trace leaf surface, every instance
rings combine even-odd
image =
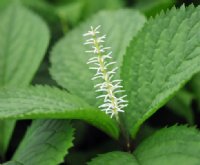
[[[106,161],[106,165],[139,165],[137,161],[133,155],[129,153],[118,151],[112,151],[114,152],[110,152],[105,154],[100,155],[92,160],[92,161],[87,164],[90,165],[104,165]]]
[[[68,119],[80,119],[85,121],[99,128],[115,138],[117,138],[119,133],[118,131],[117,123],[113,120],[107,115],[103,112],[90,106],[81,99],[66,92],[57,88],[46,86],[37,86],[35,87],[29,87],[21,89],[4,89],[0,90],[0,119],[24,119],[51,118],[55,119],[59,118]]]
[[[26,134],[22,142],[17,150],[17,151],[12,159],[17,162],[18,162],[23,165],[53,165],[58,164],[63,162],[64,157],[67,153],[69,148],[73,146],[72,142],[73,140],[73,134],[74,130],[71,126],[68,121],[64,120],[34,120],[31,126],[26,133]]]
[[[0,120],[0,131],[1,129],[0,133],[1,131],[0,136],[0,156],[4,157],[8,147],[13,131],[15,127],[16,121],[14,120]]]
[[[166,165],[175,165],[179,164],[184,165],[195,165],[200,164],[200,159],[199,155],[200,149],[200,133],[194,128],[189,128],[185,126],[172,126],[174,127],[166,128],[162,129],[141,143],[134,153],[141,165],[161,165],[159,164]]]
[[[42,60],[45,54],[45,52],[49,42],[49,33],[48,29],[46,25],[39,17],[28,10],[22,6],[18,4],[14,3],[7,8],[0,16],[1,21],[0,28],[0,37],[1,35],[0,44],[0,86],[21,86],[28,85],[32,79]]]
[[[21,163],[14,161],[8,161],[10,162],[6,162],[1,165],[23,165]]]
[[[154,19],[152,19],[145,25],[143,29],[131,43],[125,55],[121,73],[125,88],[127,92],[129,102],[129,106],[127,107],[125,115],[127,127],[132,137],[134,137],[142,123],[147,119],[169,100],[192,76],[200,70],[200,23],[198,19],[200,16],[200,7],[196,8],[192,6],[186,8],[183,6],[179,9],[173,8],[165,14],[163,12]]]
[[[38,68],[42,59],[45,54],[46,49],[49,41],[49,32],[47,27],[45,23],[36,15],[16,2],[12,4],[11,1],[1,1],[0,6],[4,4],[11,3],[5,10],[1,12],[0,17],[1,22],[0,27],[0,88],[7,86],[24,86],[29,84]],[[6,151],[13,130],[15,125],[15,120],[7,121],[3,120],[5,121],[0,121],[0,130],[2,130],[0,136],[0,154],[3,155]]]

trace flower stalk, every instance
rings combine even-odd
[[[87,50],[86,52],[95,55],[89,59],[87,63],[92,65],[89,69],[95,70],[96,72],[93,77],[92,80],[100,79],[101,83],[96,84],[94,87],[96,88],[96,92],[98,92],[101,94],[96,98],[103,98],[103,104],[98,107],[107,114],[108,114],[112,117],[115,116],[116,120],[119,121],[119,117],[118,113],[120,112],[124,112],[123,108],[127,106],[127,102],[124,98],[126,97],[126,95],[120,96],[118,96],[120,93],[125,92],[122,88],[121,81],[123,80],[114,80],[113,78],[115,73],[118,68],[113,66],[117,63],[112,61],[111,62],[112,56],[112,52],[110,51],[110,47],[106,47],[102,44],[105,42],[106,36],[106,35],[99,36],[100,34],[101,33],[97,30],[101,27],[99,26],[98,25],[95,29],[91,26],[89,31],[82,36],[87,36],[92,37],[86,40],[85,45],[91,45],[91,50]]]

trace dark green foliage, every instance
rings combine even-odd
[[[109,165],[117,165],[115,164],[122,165],[126,164],[129,165],[170,165],[175,165],[179,164],[186,165],[196,165],[200,163],[200,159],[199,155],[200,149],[200,133],[194,128],[189,128],[185,126],[174,126],[170,128],[165,128],[157,132],[140,144],[132,154],[121,152],[111,152],[100,156],[91,161],[88,165],[104,165],[105,161]]]

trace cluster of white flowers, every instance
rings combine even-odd
[[[112,53],[113,52],[109,51],[110,47],[104,47],[103,43],[105,42],[106,36],[107,35],[99,36],[100,32],[97,30],[101,27],[99,26],[95,27],[94,29],[91,25],[91,29],[86,33],[82,36],[89,36],[92,38],[87,39],[85,43],[83,44],[87,45],[90,44],[92,49],[85,52],[90,53],[91,53],[95,56],[88,60],[87,64],[92,64],[93,66],[89,68],[96,71],[96,73],[92,79],[92,80],[99,79],[103,80],[103,82],[95,85],[96,91],[102,93],[96,98],[103,98],[104,103],[98,107],[103,111],[107,114],[111,114],[111,119],[114,115],[118,120],[118,112],[124,112],[123,108],[127,106],[127,102],[124,98],[126,97],[126,95],[120,96],[122,97],[117,97],[115,94],[120,93],[125,91],[121,89],[124,87],[120,84],[122,80],[113,80],[113,77],[118,67],[114,67],[114,68],[110,70],[116,62],[109,61],[112,59]]]

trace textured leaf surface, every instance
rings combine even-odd
[[[49,33],[46,25],[40,18],[23,7],[17,4],[13,4],[6,9],[0,16],[1,21],[0,28],[0,37],[1,35],[0,44],[0,86],[21,86],[28,85],[39,66],[40,63],[45,53],[49,40]]]
[[[68,121],[64,120],[34,120],[31,126],[28,130],[22,142],[17,150],[17,151],[12,159],[17,162],[20,162],[20,164],[25,165],[55,165],[60,163],[64,161],[64,157],[67,153],[67,150],[71,147],[72,147],[73,134],[74,130],[73,129],[70,125]]]
[[[16,89],[0,90],[0,119],[22,119],[45,118],[55,118],[78,119],[82,119],[103,130],[115,138],[119,137],[118,136],[118,128],[116,122],[103,112],[97,109],[93,108],[80,99],[67,93],[66,91],[63,91],[56,88],[52,88],[47,86],[43,87],[44,86],[35,86],[37,87],[32,87],[21,89]]]
[[[144,25],[145,19],[141,14],[136,11],[128,10],[120,10],[116,12],[101,12],[90,19],[74,30],[68,33],[53,49],[51,57],[52,68],[51,69],[51,73],[53,77],[57,82],[61,86],[68,89],[72,93],[78,95],[86,100],[93,105],[97,102],[96,98],[96,94],[94,88],[94,83],[91,79],[93,76],[94,72],[90,70],[88,65],[86,63],[91,55],[84,52],[88,49],[83,44],[85,40],[82,35],[88,31],[91,25],[96,26],[101,25],[102,34],[107,34],[107,40],[106,45],[111,46],[113,51],[113,56],[114,60],[118,61],[118,64],[121,64],[122,56],[125,52],[125,50],[133,36],[137,34],[138,30]]]
[[[170,99],[192,76],[200,70],[200,23],[198,19],[200,16],[200,7],[195,8],[192,6],[186,9],[183,6],[180,10],[174,8],[166,13],[167,14],[162,13],[154,19],[149,21],[144,27],[143,29],[131,43],[126,53],[124,60],[122,71],[122,78],[128,95],[129,105],[127,108],[125,113],[127,126],[133,138],[141,125],[141,124]]]
[[[170,128],[166,128],[159,131],[147,139],[141,144],[139,146],[134,153],[141,165],[175,165],[179,164],[184,165],[195,165],[200,164],[200,159],[199,155],[200,149],[200,134],[196,129],[192,128],[188,128],[184,126],[174,126]]]
[[[139,165],[137,161],[134,157],[134,156],[129,153],[117,151],[114,152],[112,152],[104,154],[101,155],[96,158],[94,158],[90,163],[89,161],[88,165],[105,165],[106,162],[106,165]]]
[[[44,22],[37,16],[18,4],[12,4],[7,8],[0,14],[0,18],[1,22],[0,27],[0,88],[4,86],[21,86],[29,84],[33,77],[45,53],[46,48],[48,44],[49,39],[49,35],[48,30]],[[0,121],[0,128],[1,132],[0,137],[0,154],[5,154],[6,150],[15,125],[15,120],[9,121]],[[0,1],[0,9],[2,4],[6,5],[12,1]]]

